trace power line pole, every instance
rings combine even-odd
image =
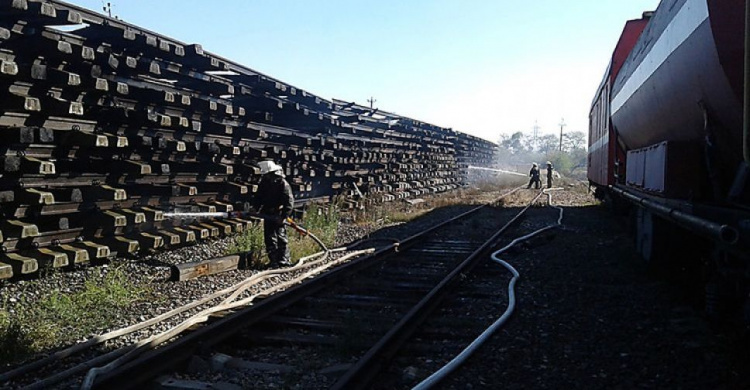
[[[370,103],[370,108],[373,109],[373,106],[375,102],[376,102],[378,101],[371,96],[370,99],[366,100]]]
[[[564,118],[562,118],[560,124],[559,122],[560,130],[560,136],[559,147],[559,151],[562,152],[563,136],[563,129],[566,125]]]
[[[538,121],[536,119],[533,128],[533,148],[534,146],[535,150],[538,145],[538,132],[540,128],[538,125]]]

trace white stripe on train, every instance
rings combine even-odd
[[[653,74],[681,44],[685,42],[690,36],[709,16],[707,5],[707,0],[687,0],[678,13],[663,32],[650,51],[629,78],[616,96],[612,99],[611,112],[613,116]]]

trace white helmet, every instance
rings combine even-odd
[[[262,161],[258,163],[259,166],[261,171],[261,175],[264,175],[269,173],[278,172],[282,171],[282,167],[278,165],[272,161]]]

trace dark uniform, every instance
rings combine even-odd
[[[275,172],[264,174],[259,184],[257,193],[255,197],[255,203],[256,207],[260,213],[273,216],[279,218],[268,218],[264,219],[264,238],[266,249],[271,265],[290,265],[290,254],[288,246],[288,240],[285,226],[283,222],[287,217],[290,217],[293,209],[294,201],[293,194],[290,186],[284,178],[279,174]]]
[[[536,163],[534,163],[530,171],[529,175],[531,178],[527,187],[527,188],[531,188],[531,185],[534,184],[536,189],[539,189],[541,185],[540,176],[540,172],[538,167]]]
[[[551,188],[552,187],[553,177],[553,167],[551,162],[547,162],[547,188]]]

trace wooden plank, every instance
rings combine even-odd
[[[240,255],[232,255],[223,257],[200,261],[193,262],[174,265],[171,268],[171,280],[176,281],[181,281],[193,279],[203,276],[215,274],[237,269],[240,261]]]

